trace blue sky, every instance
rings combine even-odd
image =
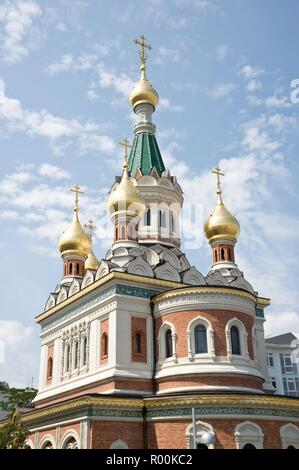
[[[206,274],[211,264],[210,248],[202,236],[202,215],[207,216],[215,203],[215,181],[209,170],[218,163],[227,175],[223,179],[224,201],[241,223],[241,232],[237,248],[237,263],[259,294],[273,299],[267,314],[266,333],[299,332],[297,269],[299,261],[297,243],[299,229],[297,177],[298,173],[298,103],[291,98],[293,80],[299,79],[298,58],[298,31],[299,3],[295,0],[118,0],[1,0],[0,7],[0,221],[1,284],[0,339],[5,345],[5,359],[0,366],[0,378],[16,385],[27,386],[31,374],[36,384],[39,355],[39,328],[34,323],[34,317],[41,312],[48,296],[61,277],[61,262],[57,249],[57,239],[72,217],[73,197],[68,188],[78,183],[84,188],[80,216],[83,223],[91,216],[98,224],[94,248],[99,259],[103,257],[111,241],[112,227],[105,215],[107,194],[116,174],[120,174],[122,152],[117,143],[126,136],[132,139],[133,114],[127,98],[139,75],[138,53],[132,39],[143,33],[153,46],[148,64],[148,76],[160,95],[160,103],[153,117],[157,130],[157,137],[166,166],[178,177],[184,191],[186,204],[195,207],[197,217],[189,231],[197,234],[197,244],[185,239],[183,249],[201,272]]]

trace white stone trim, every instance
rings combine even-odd
[[[208,423],[198,420],[196,420],[195,424],[196,428],[195,435],[196,444],[202,443],[201,442],[202,435],[208,432],[213,437],[215,441],[216,439],[214,431],[213,426]],[[187,426],[185,434],[187,442],[187,448],[191,449],[192,447],[193,449],[193,434],[194,432],[193,427],[193,423],[192,423]],[[215,443],[211,443],[207,445],[209,449],[214,449],[215,445]]]
[[[173,324],[167,321],[162,323],[159,330],[158,335],[158,348],[159,356],[158,354],[159,360],[158,358],[160,365],[164,362],[177,362],[176,341],[177,335],[176,337],[176,332],[175,328]],[[165,334],[168,329],[170,329],[172,333],[172,356],[168,358],[166,358],[166,349]]]
[[[211,322],[207,319],[199,315],[195,318],[190,321],[187,327],[187,335],[188,353],[188,357],[190,361],[194,360],[197,356],[199,359],[208,358],[215,358],[215,354],[214,331]],[[202,325],[206,328],[207,346],[207,353],[195,354],[195,329],[197,325]]]
[[[56,448],[56,444],[52,435],[48,434],[46,434],[42,439],[39,445],[39,448],[42,449],[43,449],[47,442],[50,442],[52,445],[54,450]]]
[[[195,391],[205,391],[203,390],[212,391],[219,390],[239,392],[240,391],[244,392],[243,391],[247,392],[256,393],[264,395],[264,394],[263,390],[248,387],[228,386],[210,386],[204,385],[206,386],[195,386],[189,387],[191,386],[183,387],[173,387],[168,389],[164,389],[160,391],[157,392],[157,395],[161,395],[170,393],[176,391],[174,392]]]
[[[280,436],[282,444],[282,448],[286,450],[289,445],[296,447],[294,448],[299,449],[299,428],[291,423],[288,423],[280,427]]]
[[[69,439],[74,438],[76,441],[78,448],[80,448],[80,440],[78,434],[73,430],[69,430],[64,434],[62,439],[61,440],[61,445],[60,447],[61,449],[66,448],[65,446],[67,443]]]
[[[235,317],[227,321],[225,328],[226,345],[227,349],[227,355],[230,360],[241,356],[243,358],[249,361],[250,359],[248,351],[248,334],[245,326],[242,321]],[[232,326],[238,327],[240,344],[241,355],[236,355],[232,354],[231,337],[231,330],[230,332]]]
[[[25,441],[24,446],[27,446],[31,448],[29,449],[33,449],[35,448],[34,445],[33,441],[29,438],[28,437]]]
[[[244,422],[240,423],[235,427],[235,432],[234,434],[236,442],[236,449],[243,449],[244,444],[250,444],[254,445],[258,449],[263,449],[263,442],[264,434],[260,426],[253,422],[249,421]]]

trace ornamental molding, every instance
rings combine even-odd
[[[156,304],[160,304],[160,302],[174,298],[186,296],[195,296],[200,294],[204,294],[208,296],[212,294],[220,295],[221,294],[240,297],[250,299],[255,305],[257,301],[256,297],[252,294],[248,292],[236,288],[226,287],[216,286],[218,287],[208,286],[203,286],[199,287],[185,287],[157,294],[153,299]]]
[[[191,408],[194,407],[196,415],[214,416],[218,415],[237,416],[253,416],[278,418],[285,417],[298,419],[299,407],[299,400],[294,399],[287,397],[281,397],[258,395],[248,395],[226,394],[208,395],[204,395],[178,397],[160,397],[133,399],[126,398],[98,397],[85,397],[50,406],[27,413],[22,416],[23,422],[33,426],[37,421],[50,420],[58,416],[62,418],[62,414],[68,415],[72,413],[72,419],[76,415],[88,412],[88,417],[95,416],[107,416],[140,417],[144,405],[147,408],[148,418],[171,416],[185,416],[190,418],[191,414]],[[0,427],[6,424],[6,420],[0,423]]]
[[[172,313],[187,310],[212,310],[216,309],[227,310],[231,310],[242,313],[248,314],[253,317],[255,317],[255,305],[254,297],[250,294],[247,296],[245,292],[241,292],[237,291],[237,293],[232,292],[231,289],[216,288],[212,290],[205,290],[205,288],[195,288],[194,291],[191,287],[190,289],[180,289],[175,291],[167,292],[160,294],[154,298],[154,302],[156,303],[154,312],[156,318],[168,313]],[[179,292],[183,290],[187,292]]]

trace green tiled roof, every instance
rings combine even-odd
[[[155,167],[157,172],[160,177],[163,171],[165,171],[165,167],[162,158],[156,139],[154,135],[149,133],[144,132],[136,135],[135,136],[128,163],[129,165],[129,171],[131,176],[135,175],[137,170],[140,169],[143,175],[150,175],[153,168]]]

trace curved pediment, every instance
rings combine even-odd
[[[210,285],[229,286],[229,283],[226,278],[221,275],[220,272],[215,271],[211,271],[206,278],[206,284]]]
[[[204,285],[206,284],[204,276],[194,267],[192,267],[186,271],[183,275],[183,283],[191,285]]]
[[[168,261],[159,266],[154,270],[156,278],[166,280],[177,282],[181,282],[181,279],[179,273]]]
[[[133,260],[128,263],[127,268],[127,272],[130,274],[140,275],[142,276],[153,277],[153,271],[151,267],[148,262],[144,260],[141,256],[140,256]]]

